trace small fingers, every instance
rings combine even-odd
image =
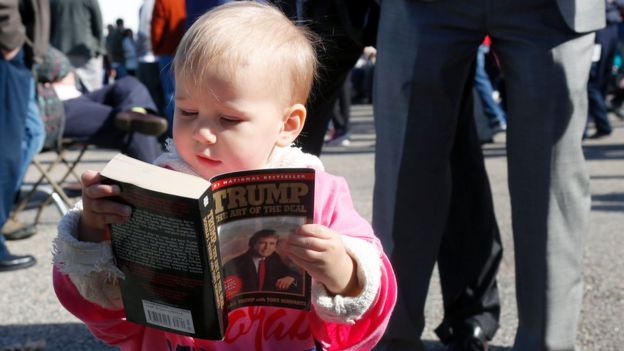
[[[118,224],[126,222],[130,219],[132,212],[131,207],[114,201],[108,200],[99,199],[95,200],[89,201],[89,206],[85,206],[82,219],[83,218],[87,226],[101,229],[105,227],[109,224]]]
[[[298,264],[300,263],[305,266],[314,265],[322,265],[325,261],[325,253],[317,251],[311,250],[302,247],[294,246],[289,246],[288,251],[290,258],[298,262],[294,262]]]
[[[109,185],[98,183],[84,187],[83,192],[84,196],[88,197],[92,199],[98,199],[106,197],[116,196],[120,194],[121,190],[118,185]]]
[[[81,174],[81,182],[83,186],[83,189],[97,183],[101,183],[101,177],[99,173],[95,171],[91,170],[87,170]]]
[[[300,226],[296,232],[297,235],[328,239],[332,237],[335,233],[325,226],[318,224],[305,224]]]
[[[95,213],[102,215],[108,214],[113,215],[130,218],[133,209],[129,206],[115,201],[109,200],[105,200],[101,199],[92,202],[90,210]]]
[[[99,221],[101,221],[101,226],[105,226],[109,224],[121,224],[127,222],[129,219],[129,217],[111,214],[100,214],[98,217]]]
[[[296,234],[291,234],[287,240],[288,245],[292,247],[303,248],[301,249],[316,251],[325,251],[327,244],[327,239],[322,239],[315,237]]]

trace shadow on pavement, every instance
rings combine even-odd
[[[624,144],[599,144],[589,145],[585,144],[583,148],[585,156],[587,160],[612,159],[624,159]]]
[[[431,340],[424,340],[423,342],[426,351],[445,351],[445,346],[440,342],[435,341]],[[490,343],[488,350],[491,351],[510,351],[513,349],[510,347],[506,347],[491,345]]]
[[[624,159],[624,144],[584,144],[583,148],[586,160],[599,160],[620,159]],[[506,157],[506,151],[505,144],[497,144],[489,144],[482,148],[484,157],[488,158],[499,157]]]
[[[67,323],[63,324],[6,325],[0,326],[0,350],[22,351],[23,350],[35,351],[42,350],[49,351],[72,350],[109,351],[118,349],[106,345],[94,338],[83,324],[77,323]],[[444,345],[438,341],[426,340],[423,343],[427,351],[444,351]],[[490,345],[489,351],[511,351],[511,347],[503,347]]]
[[[0,328],[0,350],[20,351],[24,350],[34,351],[38,350],[53,351],[61,350],[76,351],[90,350],[97,351],[105,351],[118,350],[118,348],[110,347],[99,341],[91,335],[86,326],[80,323],[66,323],[60,324],[55,324],[1,325]]]
[[[596,194],[592,195],[592,202],[591,211],[603,211],[620,212],[624,212],[624,193],[620,192],[621,193]]]

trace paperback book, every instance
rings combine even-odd
[[[127,320],[132,322],[202,339],[221,340],[228,325],[228,311],[247,306],[275,306],[305,310],[310,310],[310,276],[291,262],[284,244],[285,240],[303,224],[313,222],[315,170],[306,168],[263,169],[221,174],[209,180],[157,166],[119,154],[112,159],[101,172],[104,183],[118,185],[122,190],[116,200],[131,205],[133,212],[129,222],[111,225],[111,241],[116,264],[126,277],[119,280]]]

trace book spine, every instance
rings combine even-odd
[[[222,261],[220,255],[216,220],[215,215],[214,203],[212,199],[211,191],[209,190],[201,197],[200,206],[200,212],[202,219],[203,230],[205,238],[205,256],[207,261],[205,265],[206,269],[207,280],[211,281],[212,292],[218,323],[222,336],[224,335],[228,324],[227,313],[225,306],[225,295],[222,270]]]

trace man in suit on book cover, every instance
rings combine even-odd
[[[301,292],[299,281],[300,282],[302,274],[295,271],[285,264],[281,257],[276,251],[279,237],[276,231],[272,229],[263,229],[254,233],[249,240],[249,249],[244,253],[228,261],[224,266],[224,276],[226,281],[232,283],[229,297],[236,293],[266,291],[279,292]]]

